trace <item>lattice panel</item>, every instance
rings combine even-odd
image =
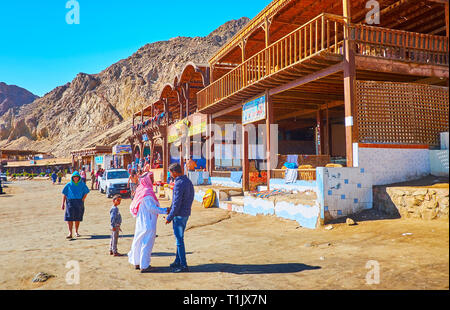
[[[359,142],[364,143],[407,144],[418,144],[439,145],[439,133],[448,131],[449,111],[449,91],[447,87],[443,87],[411,83],[400,83],[369,81],[356,81],[356,99],[357,121]]]

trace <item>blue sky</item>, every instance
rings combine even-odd
[[[25,88],[37,95],[41,96],[50,91],[55,87],[70,82],[79,72],[97,73],[114,63],[129,56],[145,44],[168,39],[178,36],[205,36],[227,21],[245,16],[251,18],[257,15],[272,0],[242,0],[210,1],[202,0],[186,1],[174,0],[170,1],[142,0],[77,0],[80,7],[80,24],[66,24],[66,15],[74,7],[66,8],[67,0],[29,0],[13,1],[1,0],[0,5],[0,81]]]

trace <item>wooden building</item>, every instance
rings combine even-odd
[[[209,60],[211,83],[197,93],[198,112],[208,115],[208,123],[234,122],[241,125],[247,104],[264,101],[260,107],[263,118],[255,119],[252,124],[266,126],[265,144],[267,148],[266,171],[266,184],[270,187],[270,179],[276,177],[286,156],[295,154],[299,156],[298,164],[308,163],[314,167],[340,162],[349,167],[370,167],[377,169],[387,161],[405,161],[405,157],[394,158],[392,150],[416,150],[438,146],[440,132],[448,131],[449,96],[448,91],[449,68],[448,41],[449,28],[448,0],[381,0],[377,1],[355,0],[274,0],[231,39]],[[243,188],[248,190],[250,168],[247,123],[242,128],[242,154]],[[208,135],[209,169],[212,176],[218,168],[215,163],[214,138],[211,131]],[[278,153],[269,149],[275,138],[271,133],[271,124],[278,125]],[[372,158],[366,150],[380,150],[380,158]],[[299,160],[308,158],[310,162]],[[180,104],[173,98],[175,105]]]
[[[174,137],[174,133],[178,132],[176,128],[180,125],[180,122],[187,122],[189,118],[197,112],[197,93],[202,89],[209,84],[209,67],[206,65],[201,65],[187,62],[180,74],[175,77],[173,83],[167,84],[162,89],[158,100],[133,115],[133,125],[132,136],[128,137],[133,149],[133,158],[137,158],[142,159],[145,155],[150,154],[151,158],[150,162],[154,163],[158,153],[161,157],[160,167],[155,174],[155,179],[164,181],[167,174],[168,167],[171,161],[169,149],[171,143],[178,143],[181,137]],[[182,146],[178,146],[177,149],[183,153]],[[180,161],[185,160],[180,157]]]
[[[84,166],[88,166],[87,171],[91,171],[92,168],[98,168],[95,161],[95,157],[107,155],[112,155],[112,147],[108,146],[97,146],[78,150],[74,150],[71,152],[72,158],[72,166],[74,170],[79,170]]]

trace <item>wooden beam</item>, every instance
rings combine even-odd
[[[355,56],[355,63],[357,70],[366,70],[376,72],[380,72],[394,74],[400,74],[412,76],[436,77],[441,78],[449,78],[449,73],[448,66],[444,66],[425,64],[411,63],[407,63],[400,61],[363,56],[357,55],[359,56]]]
[[[231,106],[218,112],[212,114],[212,119],[214,119],[224,115],[228,114],[241,108],[242,108],[242,104],[240,103]]]
[[[335,73],[343,70],[343,62],[336,64],[324,69],[300,78],[283,85],[277,86],[279,87],[274,88],[269,91],[269,95],[272,96],[285,91],[296,87],[325,77]]]

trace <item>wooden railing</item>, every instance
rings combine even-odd
[[[315,18],[253,56],[204,89],[198,92],[197,96],[198,100],[198,108],[201,110],[251,85],[268,77],[273,74],[296,64],[314,56],[324,51],[327,51],[338,54],[343,54],[344,19],[343,17],[324,13]]]
[[[356,44],[356,53],[360,55],[378,57],[420,63],[425,63],[441,65],[449,65],[449,60],[448,55],[449,49],[447,37],[395,30],[358,24],[359,25],[351,25],[350,37]]]

